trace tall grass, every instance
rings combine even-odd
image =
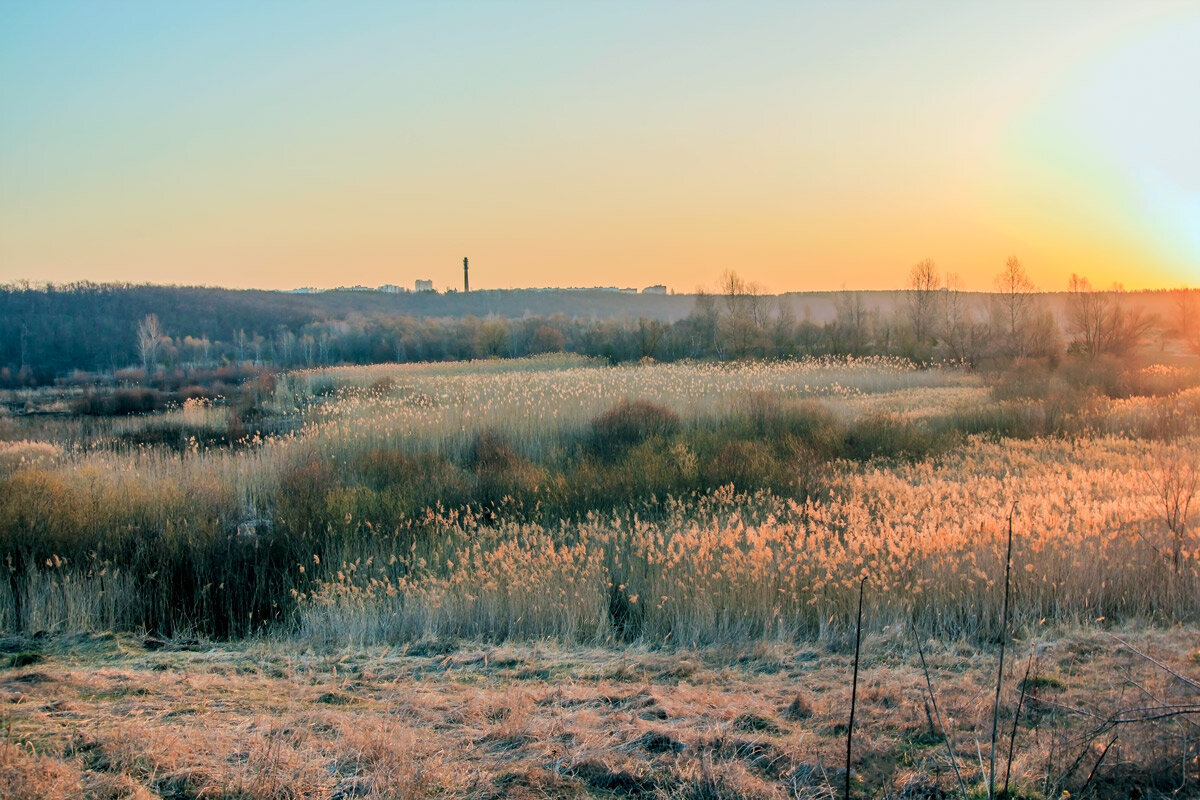
[[[850,622],[858,581],[870,576],[872,588],[865,613],[871,627],[914,621],[945,636],[995,637],[1000,634],[1006,513],[1018,497],[1027,529],[1013,554],[1012,615],[1017,626],[1128,618],[1167,621],[1193,618],[1200,609],[1200,564],[1193,555],[1184,574],[1174,575],[1147,540],[1165,545],[1168,534],[1158,518],[1157,495],[1147,478],[1157,458],[1152,446],[1117,438],[1082,444],[1041,440],[1000,445],[980,442],[940,463],[850,469],[831,478],[826,497],[800,502],[765,493],[744,496],[727,489],[696,498],[667,501],[665,515],[648,521],[636,509],[619,515],[593,515],[581,524],[557,527],[511,522],[494,525],[474,516],[450,514],[433,520],[437,535],[414,538],[403,552],[382,547],[348,551],[332,576],[303,598],[299,632],[320,639],[369,641],[450,636],[519,637],[544,635],[598,642],[617,637],[610,601],[615,586],[637,607],[638,635],[650,642],[701,643],[749,638],[809,638],[843,633]]]
[[[1018,553],[1017,605],[1026,620],[1129,616],[1180,619],[1196,614],[1196,553],[1190,548],[1179,573],[1164,569],[1155,548],[1170,546],[1154,487],[1156,446],[1129,433],[1193,442],[1194,402],[1186,391],[1149,400],[1090,401],[1073,438],[1037,439],[1028,414],[1049,395],[1039,389],[992,397],[976,376],[880,359],[753,364],[602,367],[578,358],[550,357],[523,361],[322,370],[288,374],[263,389],[255,414],[285,434],[246,437],[238,446],[154,440],[154,429],[228,430],[234,410],[194,403],[164,415],[114,422],[108,447],[23,441],[0,449],[0,628],[28,630],[144,629],[234,635],[276,624],[316,637],[543,636],[592,641],[618,636],[670,641],[819,636],[842,630],[851,603],[846,591],[868,573],[872,580],[869,625],[915,618],[949,634],[991,635],[995,626],[996,525],[1015,499],[1031,514],[1030,553]]]

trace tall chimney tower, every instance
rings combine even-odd
[[[464,293],[469,293],[470,289],[469,288],[468,263],[468,258],[464,257],[463,261],[464,273]]]

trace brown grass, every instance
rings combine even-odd
[[[600,797],[715,798],[832,797],[841,780],[851,656],[818,646],[749,645],[687,650],[564,648],[545,643],[516,646],[430,642],[407,648],[317,652],[297,644],[259,641],[238,646],[152,641],[102,635],[43,641],[4,639],[4,649],[41,648],[42,661],[0,671],[0,796],[54,798]],[[1058,632],[1044,639],[1016,643],[1015,649],[1035,652],[1035,669],[1018,729],[1012,786],[1029,798],[1079,790],[1106,738],[1086,753],[1097,718],[1152,696],[1159,702],[1186,701],[1193,690],[1098,631]],[[859,796],[939,797],[957,791],[942,743],[925,710],[925,683],[915,652],[901,634],[889,632],[864,641],[853,777]],[[931,676],[968,785],[977,791],[984,779],[976,747],[985,755],[995,654],[958,641],[928,647]],[[1118,754],[1109,754],[1089,789],[1107,796],[1137,787],[1149,797],[1197,788],[1193,725],[1185,721],[1122,728]],[[1197,629],[1152,633],[1121,632],[1132,645],[1194,677]],[[1001,718],[1016,708],[1018,675],[1009,675]],[[1067,767],[1083,751],[1083,766],[1067,776]]]

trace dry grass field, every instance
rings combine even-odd
[[[1010,797],[1182,797],[1199,791],[1200,543],[1193,505],[1200,478],[1200,383],[1193,365],[1069,363],[1056,370],[1033,364],[990,375],[881,358],[610,367],[559,356],[506,362],[331,369],[282,374],[229,403],[193,402],[159,413],[102,421],[19,413],[0,420],[0,539],[3,543],[0,797],[596,797],[697,798],[843,796],[851,693],[857,685],[851,782],[855,797],[928,798],[1000,795],[1007,779]],[[859,590],[865,578],[859,682],[852,681]]]
[[[837,798],[842,791],[852,655],[843,646],[767,643],[680,649],[566,647],[544,642],[501,645],[449,641],[317,651],[298,641],[227,644],[154,640],[104,634],[61,638],[36,651],[37,642],[5,640],[25,664],[0,673],[4,741],[0,742],[0,794],[7,798],[337,798],[370,797],[582,798],[586,797],[749,798]],[[1200,690],[1147,659],[1195,677],[1200,671],[1200,632],[1195,627],[1146,632],[1095,628],[1045,631],[1012,643],[1013,657],[1005,676],[998,789],[1007,775],[1013,797],[1058,797],[1068,792],[1106,796],[1180,797],[1196,792],[1196,730],[1185,716],[1137,722],[1167,705],[1197,707]],[[996,660],[994,649],[962,641],[927,641],[924,655],[953,760],[931,705],[917,651],[903,631],[888,631],[866,638],[859,679],[853,783],[857,795],[931,799],[960,795],[956,766],[969,797],[984,797]],[[1010,769],[1006,745],[1016,730]]]

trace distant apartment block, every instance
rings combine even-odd
[[[429,292],[433,291],[433,284],[432,280],[427,280],[417,279],[415,282],[415,291],[420,292]]]
[[[392,284],[387,284],[378,287],[378,291],[385,293],[397,294],[402,293],[407,293],[408,288]]]
[[[642,289],[642,294],[646,294],[663,295],[667,294],[667,287],[664,285],[659,284],[659,285],[648,286]]]

